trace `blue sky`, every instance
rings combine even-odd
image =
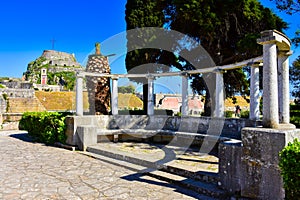
[[[126,30],[125,15],[125,8],[126,0],[61,0],[43,0],[4,0],[0,2],[0,77],[16,77],[20,78],[25,71],[29,62],[34,60],[42,54],[43,50],[52,49],[51,39],[55,39],[54,48],[55,50],[74,53],[79,63],[84,64],[87,56],[93,51],[95,42],[102,42]],[[295,31],[300,24],[300,18],[299,14],[292,17],[284,14],[274,9],[274,11],[290,24],[291,28],[286,33],[289,37],[293,37]],[[112,71],[115,73],[125,72],[124,63],[124,56],[113,62]],[[109,54],[117,52],[118,44],[114,44],[111,48],[102,47],[103,54]],[[274,4],[267,0],[262,0],[263,5],[275,8]],[[292,62],[300,54],[297,48],[291,59]]]

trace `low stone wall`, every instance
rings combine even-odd
[[[4,82],[0,82],[0,84],[4,85],[8,88],[13,89],[31,89],[33,86],[33,84],[28,82],[10,81],[12,82],[8,81],[2,81]]]
[[[21,119],[23,114],[21,113],[3,113],[2,116],[3,121],[14,122],[19,122]]]
[[[238,194],[244,197],[252,199],[284,199],[285,193],[284,195],[283,183],[278,164],[279,164],[279,153],[288,143],[293,141],[296,138],[300,139],[300,129],[283,130],[263,128],[243,128],[242,133],[242,138],[241,142],[237,142],[225,141],[219,145],[219,166],[220,184],[222,188],[233,194]]]
[[[10,98],[34,98],[34,89],[19,89],[3,88],[5,89],[0,89],[0,95],[2,96],[4,94],[8,94],[6,95]]]

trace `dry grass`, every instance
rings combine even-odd
[[[238,103],[234,104],[233,103],[232,99],[227,98],[225,101],[225,106],[226,108],[231,107],[236,107],[234,106],[238,105],[242,108],[248,107],[251,105],[241,96],[236,96],[237,102]],[[250,100],[250,97],[249,98]]]
[[[61,111],[75,110],[76,106],[75,96],[75,92],[51,92],[37,91],[36,90],[35,95],[48,111],[52,110]],[[84,93],[84,108],[85,110],[88,109],[88,102],[87,93]]]
[[[56,111],[62,111],[75,110],[76,106],[76,102],[75,97],[76,93],[71,91],[72,92],[51,92],[37,91],[36,90],[35,95],[47,110]],[[143,104],[142,100],[137,97],[133,94],[119,94],[118,102],[119,100],[118,107],[121,108],[142,108]],[[87,92],[84,92],[84,110],[88,110],[89,106],[88,101],[88,96]]]
[[[125,94],[119,93],[118,96],[118,107],[122,109],[125,108],[137,108],[142,109],[143,107],[143,101],[136,96],[137,95],[131,94]]]

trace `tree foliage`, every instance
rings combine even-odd
[[[290,15],[300,11],[300,1],[298,0],[270,0],[273,1],[276,3],[276,7],[280,10],[284,11],[288,14],[290,14]]]
[[[300,78],[300,55],[293,63],[291,67],[290,68],[290,81],[294,88],[293,87],[292,95],[297,98],[299,99],[300,97],[300,81],[299,76]]]
[[[133,94],[135,91],[135,87],[133,85],[130,85],[126,86],[122,86],[118,87],[118,91],[119,93],[123,93],[124,94],[129,93]]]
[[[162,27],[166,29],[176,30],[181,33],[185,34],[199,42],[209,54],[217,65],[223,65],[240,61],[253,57],[258,56],[262,54],[262,47],[256,43],[256,39],[260,36],[260,32],[265,30],[274,29],[281,31],[287,27],[287,24],[269,9],[264,7],[256,0],[243,0],[239,1],[227,0],[170,0],[154,1],[148,0],[144,1],[138,0],[127,0],[126,13],[127,30],[136,28],[147,27]],[[193,65],[179,55],[158,49],[138,49],[128,53],[126,57],[126,65],[128,72],[136,66],[149,63],[157,63],[175,67],[180,70],[196,69]],[[249,81],[243,69],[237,69],[224,74],[225,86],[227,96],[232,96],[238,93],[248,95],[249,93]],[[207,87],[201,75],[192,75],[192,87],[195,92],[201,94],[205,91],[207,92]],[[127,36],[128,41],[127,46],[131,48],[138,38],[133,38]],[[156,68],[152,64],[153,68],[148,69],[149,72],[167,70],[167,69]],[[174,53],[176,48],[174,46]]]

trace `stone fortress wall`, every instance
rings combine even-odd
[[[49,63],[50,66],[66,66],[81,67],[80,63],[77,62],[74,54],[69,54],[69,53],[52,50],[44,50],[42,57],[44,57],[48,60],[50,60]]]
[[[18,89],[10,88],[6,88],[4,89],[0,89],[0,96],[3,96],[3,94],[6,94],[8,98],[33,98],[35,97],[35,93],[34,89]]]

